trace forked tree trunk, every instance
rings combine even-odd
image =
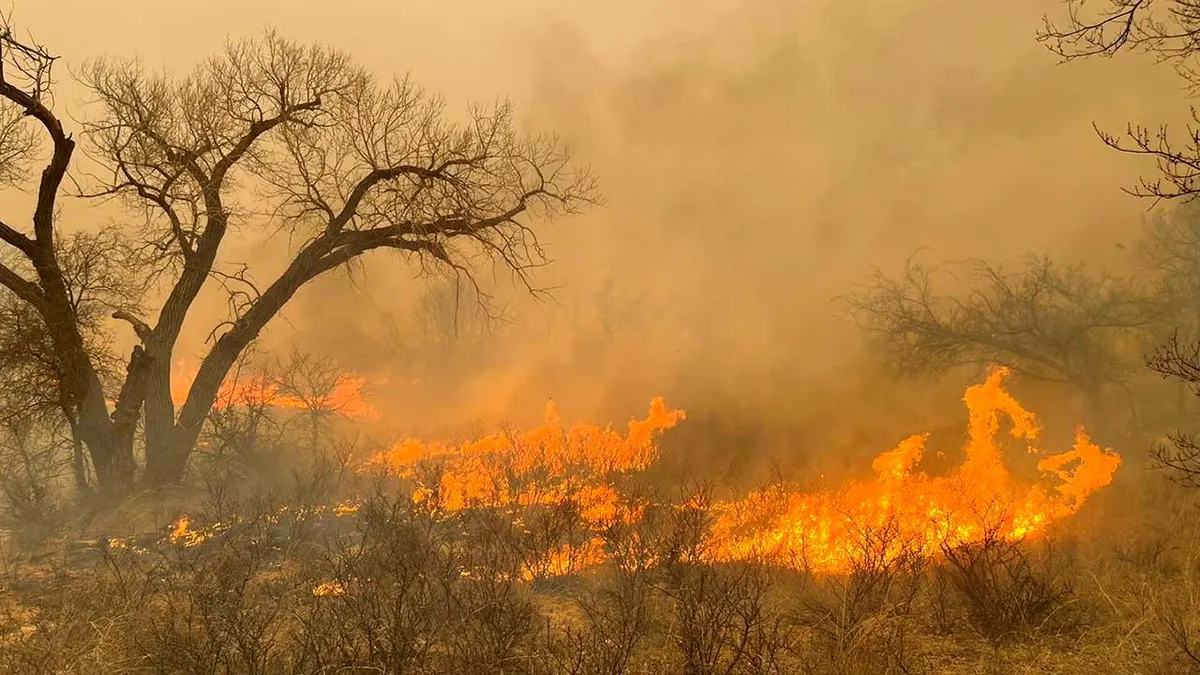
[[[55,347],[60,361],[64,366],[64,375],[60,384],[64,400],[69,401],[74,413],[73,441],[86,447],[95,470],[98,486],[104,491],[120,491],[128,488],[133,481],[135,468],[133,448],[137,419],[136,413],[130,415],[126,405],[110,415],[100,379],[77,335],[56,338]],[[74,326],[66,327],[50,325],[51,330],[74,331]]]
[[[285,272],[263,293],[230,330],[222,335],[202,362],[188,393],[176,416],[169,397],[169,361],[166,370],[151,374],[148,386],[146,412],[146,482],[155,485],[178,483],[183,479],[189,458],[197,444],[204,423],[216,400],[220,387],[240,355],[304,283],[330,268],[318,265],[320,257],[327,249],[311,246],[300,253]],[[159,405],[151,405],[152,396]]]
[[[172,411],[173,406],[153,408],[146,406],[146,456],[145,479],[148,484],[154,486],[178,483],[183,479],[189,458],[197,443],[204,423],[215,401],[220,387],[243,348],[222,339],[203,361],[189,392],[187,400],[182,405],[176,419]]]
[[[133,434],[123,432],[108,419],[95,420],[93,413],[81,415],[80,434],[81,441],[87,448],[95,470],[98,487],[105,492],[121,492],[131,488],[134,479],[135,467],[133,452]]]
[[[158,486],[176,484],[183,480],[190,454],[195,444],[195,439],[188,443],[186,437],[176,437],[173,432],[170,437],[153,451],[148,450],[146,457],[145,482],[151,486]]]

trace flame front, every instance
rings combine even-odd
[[[494,508],[515,505],[553,504],[568,498],[580,505],[583,520],[597,524],[617,517],[622,510],[622,500],[607,478],[614,474],[646,469],[658,456],[655,434],[674,426],[686,416],[682,411],[669,409],[661,397],[653,400],[646,419],[629,423],[627,435],[583,423],[565,430],[555,404],[548,404],[544,424],[532,430],[515,434],[497,433],[458,447],[407,439],[369,461],[368,465],[418,482],[417,500],[434,499],[439,507],[455,511],[474,506]],[[426,484],[418,469],[436,464],[440,474],[434,484]]]
[[[931,556],[944,547],[976,542],[989,535],[1017,539],[1042,533],[1050,524],[1074,514],[1091,494],[1110,483],[1121,461],[1118,454],[1095,445],[1081,427],[1076,431],[1074,450],[1043,458],[1037,465],[1045,481],[1034,483],[1023,482],[1008,471],[998,439],[1003,416],[1011,420],[1011,436],[1027,443],[1030,453],[1041,454],[1034,444],[1039,432],[1035,418],[1002,387],[1008,369],[996,368],[984,383],[969,388],[963,398],[969,410],[969,437],[962,465],[946,476],[931,476],[914,470],[924,453],[927,435],[909,436],[894,449],[873,460],[874,480],[850,484],[835,492],[808,494],[790,491],[782,487],[753,494],[743,500],[715,505],[716,519],[710,533],[708,554],[719,561],[760,557],[784,565],[801,565],[816,572],[847,573],[870,545],[876,555],[895,556],[907,553]]]
[[[869,539],[876,555],[936,555],[940,548],[978,541],[990,535],[1018,539],[1043,533],[1050,524],[1075,514],[1089,496],[1110,483],[1122,459],[1117,454],[1094,444],[1082,428],[1077,431],[1073,450],[1040,459],[1041,481],[1023,481],[1008,471],[998,439],[1003,417],[1011,422],[1010,434],[1037,455],[1037,420],[1002,387],[1008,370],[997,367],[983,383],[969,388],[963,397],[969,411],[969,437],[962,464],[948,475],[930,476],[915,469],[924,455],[927,434],[912,436],[873,460],[873,480],[853,482],[838,490],[806,493],[783,485],[709,506],[710,523],[701,556],[708,561],[758,560],[825,573],[849,573]],[[548,406],[544,425],[520,434],[495,434],[457,447],[408,439],[372,459],[369,465],[409,479],[417,485],[414,499],[451,512],[471,507],[505,508],[573,501],[585,523],[600,527],[617,519],[632,523],[640,518],[641,508],[620,494],[611,476],[647,468],[659,456],[655,435],[676,425],[685,415],[656,398],[644,420],[630,422],[627,435],[585,424],[565,429],[553,403]],[[605,561],[605,552],[597,537],[580,546],[567,547],[535,565],[539,574],[563,574]]]

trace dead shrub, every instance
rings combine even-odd
[[[941,547],[949,582],[965,605],[967,623],[991,644],[995,645],[1030,637],[1033,632],[1042,628],[1063,608],[1072,596],[1072,588],[1068,583],[1055,577],[1053,555],[1048,554],[1037,560],[1027,552],[1025,541],[1003,537],[998,527],[990,527],[978,542],[959,544],[945,544]],[[1060,626],[1065,625],[1066,617],[1060,616]]]
[[[805,595],[798,613],[799,623],[807,629],[805,664],[808,672],[910,672],[913,658],[908,649],[909,619],[921,587],[924,560],[916,543],[903,539],[898,523],[890,521],[878,527],[859,527],[848,572],[843,575],[830,575],[819,580]]]
[[[777,661],[790,637],[789,624],[777,610],[770,596],[772,577],[768,566],[758,561],[706,563],[709,543],[706,535],[710,523],[708,491],[698,488],[683,500],[684,507],[672,507],[659,556],[659,589],[670,602],[671,618],[667,632],[680,659],[683,675],[727,675],[756,672],[767,673],[780,672],[781,664]]]

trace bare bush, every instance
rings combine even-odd
[[[909,618],[921,587],[924,559],[916,542],[905,540],[896,521],[891,520],[878,527],[858,527],[847,571],[844,575],[827,576],[808,592],[802,602],[798,618],[809,634],[807,659],[808,669],[814,672],[871,672],[906,671],[911,664],[905,645]]]
[[[134,633],[134,645],[155,664],[155,671],[163,673],[193,673],[236,672],[256,675],[279,671],[280,662],[286,659],[282,638],[287,607],[283,601],[288,593],[288,580],[272,573],[269,557],[279,547],[262,518],[234,524],[213,541],[204,541],[162,561],[159,569],[141,569],[142,574],[156,577],[150,609]]]
[[[777,659],[788,639],[787,623],[775,610],[770,596],[771,574],[767,565],[758,561],[707,563],[709,519],[707,490],[699,489],[686,498],[683,505],[672,513],[661,553],[660,591],[671,601],[672,617],[668,632],[680,658],[683,675],[727,675],[752,672],[780,672]]]
[[[226,473],[245,478],[276,468],[271,458],[283,445],[283,432],[276,407],[278,392],[267,384],[271,381],[271,371],[265,367],[257,367],[251,362],[252,356],[248,351],[242,355],[232,369],[225,388],[220,391],[216,402],[208,415],[197,449],[196,473],[206,478],[214,477],[223,478]]]
[[[451,591],[460,572],[447,533],[428,510],[416,508],[405,500],[387,499],[381,495],[368,501],[360,512],[358,545],[337,547],[324,566],[326,578],[314,580],[314,592],[297,630],[298,640],[304,650],[304,661],[316,672],[335,672],[340,668],[357,667],[367,672],[438,672],[434,667],[446,658],[440,650],[448,639],[455,607]]]
[[[1023,541],[1002,536],[998,527],[990,527],[980,541],[960,544],[943,544],[942,549],[948,568],[950,582],[965,603],[967,621],[981,635],[993,644],[1028,638],[1032,632],[1042,627],[1062,608],[1073,593],[1070,585],[1054,577],[1050,564],[1040,565],[1027,552]]]
[[[58,509],[60,478],[70,471],[66,463],[69,456],[61,439],[49,436],[29,418],[11,417],[0,423],[0,493],[3,497],[3,510],[11,523],[26,529],[30,526],[44,526],[52,521]]]

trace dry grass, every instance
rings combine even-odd
[[[249,674],[416,673],[567,675],[642,673],[661,675],[841,674],[1200,673],[1200,531],[1184,518],[1176,527],[1132,527],[1133,537],[1072,542],[1067,535],[1021,545],[994,539],[945,551],[941,560],[879,555],[892,547],[885,531],[865,534],[857,566],[846,578],[820,578],[748,562],[722,565],[692,564],[704,518],[668,508],[649,512],[641,525],[614,527],[602,534],[615,562],[564,579],[521,580],[531,560],[563,543],[577,528],[512,527],[512,515],[480,510],[447,513],[416,506],[391,486],[352,487],[369,498],[354,517],[308,516],[294,500],[233,499],[227,494],[191,498],[199,525],[219,514],[230,525],[221,534],[192,547],[161,543],[117,549],[99,540],[83,546],[58,543],[49,554],[9,556],[0,561],[0,671],[17,675],[55,673]],[[331,487],[323,496],[333,503],[339,492]]]

